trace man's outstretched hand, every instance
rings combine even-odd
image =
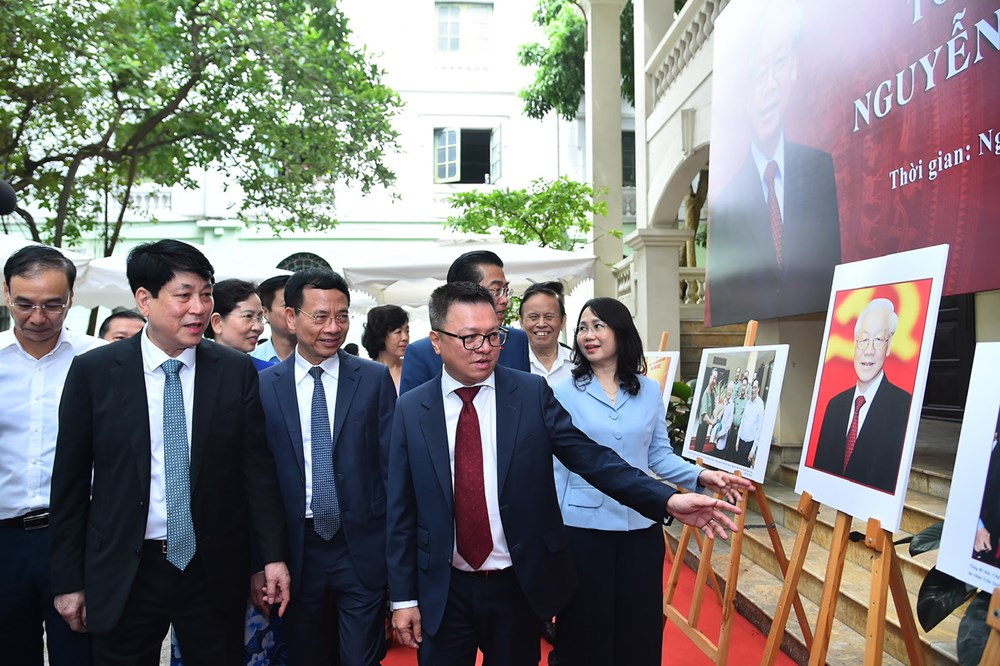
[[[728,539],[727,529],[736,532],[737,526],[723,511],[735,514],[741,513],[739,507],[721,500],[708,496],[695,493],[675,493],[668,499],[666,507],[668,513],[682,523],[703,530],[708,538],[713,539],[717,535],[724,539]]]

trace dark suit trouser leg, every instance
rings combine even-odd
[[[699,418],[694,445],[694,450],[697,452],[703,452],[705,445],[709,426]]]
[[[0,663],[11,666],[41,666],[43,662],[42,628],[44,622],[50,666],[85,666],[91,663],[91,643],[89,635],[72,631],[54,608],[49,576],[49,528],[26,531],[22,528],[0,527],[0,636]]]
[[[243,613],[245,599],[236,597],[223,605],[210,594],[211,586],[199,555],[195,556],[183,572],[169,563],[158,544],[146,544],[143,548],[141,561],[120,619],[111,632],[94,635],[95,664],[99,666],[158,666],[161,645],[169,625],[173,624],[185,666],[207,666],[242,663],[244,653],[243,640]]]
[[[356,572],[342,530],[328,542],[306,527],[301,583],[292,599],[284,623],[290,663],[294,666],[327,666],[338,661],[336,653],[339,633],[339,664],[343,666],[372,666],[378,664],[383,656],[386,591],[382,589],[373,590],[363,586]]]
[[[662,529],[658,524],[645,529],[624,532],[568,528],[580,582],[569,604],[557,614],[556,647],[560,666],[594,666],[626,664],[630,666],[657,666],[661,663],[663,626],[662,615],[662,579],[664,552]]]
[[[424,640],[418,652],[419,666],[471,666],[475,664],[477,647],[482,650],[484,657],[483,666],[537,666],[540,659],[541,620],[532,611],[513,571],[485,578],[452,570],[448,599],[441,625],[434,636],[424,635]]]

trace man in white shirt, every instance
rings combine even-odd
[[[745,466],[752,466],[763,426],[765,406],[764,402],[759,396],[759,380],[754,379],[751,386],[751,396],[745,407],[742,420],[738,431],[736,447],[734,453],[733,462]]]
[[[66,312],[72,304],[76,267],[55,249],[31,245],[12,254],[4,267],[4,297],[13,319],[13,328],[0,334],[0,475],[0,587],[0,651],[4,664],[42,664],[43,655],[42,627],[44,623],[51,666],[90,664],[90,637],[72,632],[54,608],[48,568],[50,485],[58,425],[58,404],[73,357],[103,343],[98,339],[69,332],[64,327]]]

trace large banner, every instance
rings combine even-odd
[[[1000,288],[1000,97],[1000,1],[991,0],[848,0],[821,3],[792,0],[732,0],[715,25],[707,272],[710,325],[818,312],[828,307],[834,265],[944,243],[952,248],[944,286],[946,295]]]

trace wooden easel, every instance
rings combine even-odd
[[[991,600],[986,621],[992,630],[988,640],[980,664],[993,664],[1000,663],[1000,586],[994,590]]]
[[[876,552],[872,567],[872,585],[867,617],[865,666],[876,666],[882,662],[888,595],[891,592],[911,666],[923,666],[926,662],[890,533],[882,528],[879,520],[869,519],[865,536],[865,545]],[[837,601],[849,540],[852,516],[838,510],[828,561],[814,639],[810,651],[810,666],[825,665],[830,642]],[[798,510],[803,517],[793,550],[792,559],[768,638],[762,665],[773,665],[788,616],[788,602],[797,587],[818,513],[819,504],[807,493],[803,493]],[[998,595],[994,593],[993,604],[999,604]],[[997,639],[997,649],[1000,654],[1000,639]]]
[[[700,530],[684,525],[672,564],[664,597],[663,611],[665,616],[676,624],[681,631],[711,659],[720,666],[724,666],[727,662],[731,635],[735,612],[735,600],[746,521],[746,513],[749,497],[749,493],[743,493],[739,505],[741,512],[736,518],[737,530],[732,534],[727,574],[725,596],[721,595],[711,562],[714,540],[704,538]],[[701,553],[691,605],[687,616],[673,604],[683,560],[681,554],[687,550],[693,532]],[[705,587],[709,578],[722,607],[722,619],[718,644],[714,643],[698,626]],[[761,484],[755,484],[754,494],[769,533],[776,560],[783,574],[787,574],[789,562],[777,531],[767,497]],[[812,645],[812,637],[799,595],[796,591],[790,598],[808,648]],[[745,348],[755,343],[758,325],[758,321],[752,320],[748,323],[744,343]],[[665,346],[666,332],[660,345]],[[700,457],[696,464],[704,466]],[[735,475],[742,476],[738,470]]]

